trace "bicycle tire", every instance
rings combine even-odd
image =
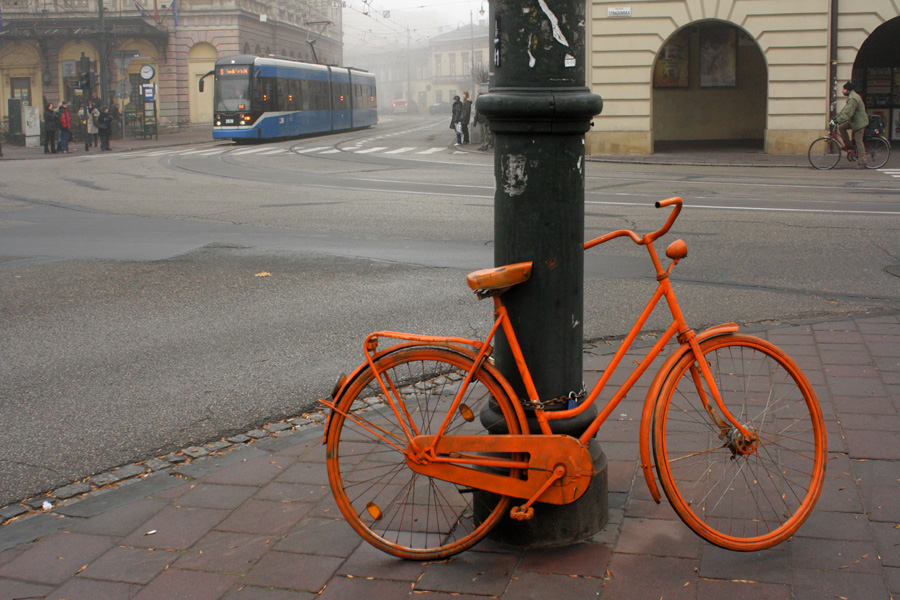
[[[758,443],[742,450],[734,450],[743,438],[733,426],[726,431],[715,423],[702,403],[690,369],[697,364],[691,351],[675,363],[665,378],[654,414],[654,455],[660,482],[670,503],[687,526],[712,544],[732,550],[753,551],[769,548],[789,538],[809,516],[821,492],[824,480],[827,444],[824,420],[814,391],[798,366],[781,350],[765,340],[746,335],[730,334],[707,339],[700,345],[727,408],[748,429],[759,436]],[[711,404],[715,406],[708,385],[700,376]]]
[[[872,169],[877,169],[883,167],[887,162],[890,156],[891,150],[891,144],[884,137],[878,136],[864,142],[866,150],[866,167]]]
[[[821,170],[826,170],[834,168],[840,160],[841,154],[841,147],[836,141],[829,137],[825,136],[813,141],[808,150],[808,158],[811,165],[815,168]]]
[[[327,470],[332,491],[342,513],[352,527],[365,541],[390,554],[408,560],[437,560],[464,551],[482,539],[507,511],[511,497],[485,494],[418,473],[408,467],[405,454],[371,431],[377,431],[405,449],[408,439],[369,366],[351,382],[339,399],[330,421],[327,437]],[[375,360],[375,365],[396,398],[402,396],[403,406],[420,435],[434,434],[440,426],[465,374],[473,366],[470,357],[446,348],[415,346],[388,353]],[[492,432],[522,433],[516,413],[500,382],[486,368],[478,368],[460,407],[452,417],[446,432],[464,435],[489,434],[478,415],[490,406],[495,419],[490,426]]]

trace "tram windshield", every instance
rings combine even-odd
[[[214,102],[216,111],[245,111],[250,109],[250,92],[249,88],[251,65],[229,65],[227,66],[220,66],[216,68]]]

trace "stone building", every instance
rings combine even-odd
[[[691,140],[739,140],[773,153],[803,153],[826,126],[832,113],[843,106],[842,83],[851,79],[862,89],[868,112],[882,114],[894,141],[900,139],[900,6],[896,1],[796,0],[777,2],[750,0],[634,0],[630,2],[587,0],[588,30],[588,85],[604,99],[604,110],[587,136],[587,151],[593,154],[649,153],[662,145]]]
[[[80,56],[89,58],[92,69],[100,73],[106,64],[106,76],[97,78],[108,86],[104,99],[121,106],[124,112],[139,102],[142,84],[154,84],[160,128],[212,123],[212,85],[199,92],[198,80],[213,68],[216,58],[236,54],[276,55],[333,65],[342,64],[341,3],[330,0],[174,0],[169,4],[163,0],[0,0],[3,26],[0,35],[0,118],[7,119],[7,98],[20,98],[25,105],[41,105],[44,100],[56,103],[67,99],[77,104],[83,97],[79,86]],[[105,47],[105,61],[99,59]],[[105,95],[95,90],[93,97]]]

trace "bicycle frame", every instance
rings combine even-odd
[[[697,334],[687,326],[669,278],[674,266],[688,253],[684,242],[679,240],[670,245],[666,253],[673,261],[664,269],[653,242],[667,232],[681,211],[681,198],[672,198],[657,203],[656,207],[675,206],[663,228],[641,237],[629,230],[615,231],[585,243],[585,250],[619,237],[627,236],[640,245],[646,246],[656,272],[657,288],[590,394],[575,408],[556,411],[544,410],[501,295],[494,293],[495,321],[484,342],[456,337],[417,335],[386,331],[373,333],[365,340],[366,362],[350,378],[339,384],[334,397],[339,397],[342,390],[366,365],[372,370],[407,439],[387,439],[384,434],[356,420],[358,425],[406,454],[409,466],[419,472],[468,484],[476,488],[530,499],[524,509],[537,499],[562,504],[573,501],[585,490],[556,491],[556,496],[547,498],[545,493],[554,481],[564,478],[563,489],[584,481],[585,469],[590,470],[590,456],[586,455],[574,463],[568,474],[556,472],[553,464],[574,451],[562,438],[574,439],[552,434],[550,422],[574,417],[588,409],[598,398],[663,297],[672,315],[672,322],[587,428],[577,439],[584,447],[666,346],[676,336],[681,345],[660,369],[644,403],[640,429],[640,448],[642,468],[652,496],[658,503],[661,498],[650,465],[650,432],[653,409],[659,389],[670,366],[687,352],[693,352],[699,367],[690,369],[703,406],[723,431],[733,427],[748,439],[753,436],[731,413],[725,405],[700,348],[700,342],[710,337],[737,331],[738,325],[731,323],[716,326]],[[426,437],[417,431],[402,402],[394,401],[401,396],[392,381],[385,381],[376,366],[379,336],[403,340],[409,345],[431,344],[451,347],[468,355],[474,361],[436,433]],[[436,450],[441,445],[451,418],[458,410],[475,373],[485,366],[492,349],[491,342],[502,327],[520,375],[540,429],[540,434],[531,435],[517,396],[502,376],[498,378],[513,402],[524,430],[521,436],[476,436],[443,444],[443,453]],[[519,479],[514,486],[507,476],[486,474],[475,469],[456,466],[462,464],[472,466],[491,466],[512,469],[531,469],[545,472],[547,478],[532,477],[529,483]],[[466,443],[470,452],[506,451],[531,454],[531,463],[514,459],[464,455]],[[335,411],[335,403],[321,401]],[[507,438],[519,438],[521,443],[515,444]],[[489,438],[506,438],[491,442]],[[712,397],[707,394],[704,380]]]

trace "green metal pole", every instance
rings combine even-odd
[[[583,383],[584,169],[584,135],[590,128],[591,118],[602,111],[602,100],[585,86],[585,3],[581,0],[492,0],[489,6],[492,38],[492,79],[489,93],[478,98],[477,111],[486,116],[495,138],[495,265],[533,261],[533,278],[503,295],[541,401],[546,401],[580,393]],[[602,472],[591,484],[592,491],[571,506],[536,505],[534,519],[523,523],[506,520],[490,534],[497,540],[531,546],[567,544],[596,533],[607,520],[606,462],[599,444],[591,443],[596,472]],[[523,399],[527,397],[507,341],[500,336],[496,345],[497,366]],[[596,413],[595,409],[577,419],[554,422],[553,431],[578,436]],[[566,408],[565,400],[555,407]]]
[[[479,97],[477,110],[486,116],[496,137],[495,162],[495,263],[499,265],[524,261],[534,261],[533,279],[504,296],[541,398],[546,400],[579,391],[582,387],[584,212],[584,133],[590,129],[591,118],[602,110],[602,100],[585,86],[585,3],[571,0],[495,0],[489,5],[493,38],[493,78],[489,93]],[[510,377],[524,396],[507,343],[498,342],[498,361],[503,374]]]

